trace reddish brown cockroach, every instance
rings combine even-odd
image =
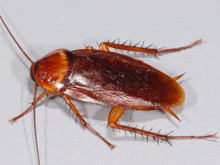
[[[176,107],[182,104],[185,99],[185,94],[183,89],[176,81],[183,76],[183,74],[176,77],[172,78],[162,72],[143,62],[118,53],[110,52],[108,46],[117,49],[138,52],[155,55],[164,53],[177,52],[182,50],[191,48],[203,41],[199,40],[188,46],[177,48],[161,50],[147,48],[128,45],[112,42],[104,42],[99,45],[99,50],[94,50],[90,45],[84,49],[70,51],[65,49],[56,50],[48,54],[37,61],[33,62],[20,46],[9,30],[1,16],[0,17],[2,22],[17,45],[29,61],[32,63],[31,68],[31,76],[35,82],[34,100],[29,108],[21,114],[11,120],[12,123],[26,114],[33,108],[34,112],[34,122],[35,136],[38,160],[39,165],[40,165],[40,161],[38,149],[36,128],[35,109],[37,103],[47,94],[51,94],[57,96],[62,97],[69,106],[73,112],[80,121],[82,125],[91,131],[103,141],[112,149],[114,146],[88,125],[71,101],[71,99],[113,107],[110,112],[108,119],[108,125],[112,128],[119,129],[133,133],[152,137],[159,142],[159,139],[167,141],[170,145],[169,139],[180,139],[197,138],[199,139],[214,138],[218,136],[215,134],[203,136],[171,136],[168,134],[153,133],[153,132],[128,126],[116,124],[126,108],[145,111],[154,110],[163,110],[173,115],[176,119],[180,120],[170,108]],[[45,90],[40,96],[36,97],[37,87],[40,86]]]

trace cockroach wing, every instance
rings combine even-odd
[[[86,102],[94,103],[102,105],[123,107],[135,109],[144,109],[164,107],[175,107],[183,103],[185,94],[182,88],[175,80],[158,70],[149,65],[142,62],[121,54],[110,52],[106,52],[98,50],[83,50],[78,50],[72,51],[75,57],[71,58],[71,64],[68,68],[68,76],[65,81],[67,89],[64,93],[71,98],[74,99]]]

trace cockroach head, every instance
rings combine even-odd
[[[40,86],[46,90],[50,93],[54,93],[54,94],[62,92],[65,90],[65,84],[63,80],[64,80],[68,69],[69,63],[69,59],[68,57],[74,54],[70,51],[65,49],[60,49],[52,52],[48,54],[42,58],[32,64],[31,69],[31,75],[34,81]]]

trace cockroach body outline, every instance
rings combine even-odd
[[[40,161],[37,141],[36,120],[35,114],[36,104],[47,94],[51,94],[57,96],[62,97],[76,116],[80,121],[82,125],[92,132],[108,145],[112,150],[115,146],[110,143],[91,127],[84,119],[71,101],[71,99],[113,107],[110,112],[108,119],[108,125],[112,128],[126,131],[148,137],[152,137],[159,142],[159,139],[167,141],[170,145],[169,139],[181,139],[196,138],[201,139],[212,138],[216,138],[217,134],[202,136],[172,136],[168,134],[153,133],[153,132],[128,126],[116,124],[126,108],[145,111],[154,110],[163,110],[173,115],[176,119],[180,120],[170,108],[181,105],[185,99],[185,94],[183,89],[176,81],[185,74],[172,78],[162,72],[143,62],[132,58],[125,55],[109,51],[109,47],[117,49],[150,54],[156,56],[159,54],[175,52],[191,48],[203,41],[199,40],[188,46],[170,49],[161,50],[141,47],[137,47],[137,45],[126,45],[126,41],[122,44],[113,42],[102,42],[99,46],[99,50],[96,50],[89,46],[84,49],[70,51],[65,49],[58,49],[48,54],[35,62],[33,62],[21,47],[11,33],[1,16],[0,18],[9,33],[21,51],[32,64],[30,69],[32,78],[35,82],[34,100],[29,108],[21,114],[9,121],[12,123],[26,114],[33,108],[34,113],[34,122],[35,138],[38,160],[38,164],[40,165]],[[40,96],[36,97],[37,90],[38,86],[42,87],[45,91]]]

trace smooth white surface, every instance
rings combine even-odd
[[[162,129],[161,133],[167,133],[174,130],[173,135],[200,135],[216,133],[220,133],[220,64],[220,18],[219,1],[138,1],[28,1],[16,1],[0,0],[0,13],[15,37],[32,60],[36,60],[53,50],[58,48],[77,49],[84,48],[85,44],[97,47],[96,42],[100,43],[109,39],[116,39],[120,38],[121,42],[132,39],[133,43],[144,40],[146,46],[152,44],[159,48],[169,48],[187,45],[199,39],[203,39],[204,43],[191,49],[162,56],[157,59],[145,57],[139,54],[135,57],[161,70],[165,73],[173,77],[186,72],[185,76],[178,81],[186,92],[186,102],[179,107],[173,109],[182,121],[181,123],[169,115],[161,115],[160,111],[146,112],[127,110],[121,121],[142,128],[144,125],[147,130],[153,127],[153,132]],[[163,142],[158,146],[150,137],[148,144],[140,138],[136,139],[128,133],[124,137],[124,132],[113,131],[106,128],[108,114],[111,108],[102,106],[73,102],[79,110],[84,109],[88,116],[84,119],[89,122],[91,126],[113,144],[118,146],[112,151],[100,140],[94,135],[81,127],[69,113],[69,108],[65,105],[63,99],[44,100],[37,108],[37,123],[39,150],[42,165],[58,165],[63,164],[67,165],[78,164],[83,165],[94,164],[98,165],[109,164],[185,164],[220,164],[220,148],[219,139],[211,140],[172,140],[173,147]],[[33,98],[33,92],[34,84],[29,75],[30,62],[26,59],[14,43],[0,22],[0,48],[1,52],[0,63],[0,92],[0,114],[0,164],[13,164],[20,165],[29,164],[36,165],[37,161],[34,137],[32,112],[11,125],[8,120],[18,115],[28,107]],[[134,57],[133,53],[128,54]],[[131,122],[128,117],[132,117]]]

